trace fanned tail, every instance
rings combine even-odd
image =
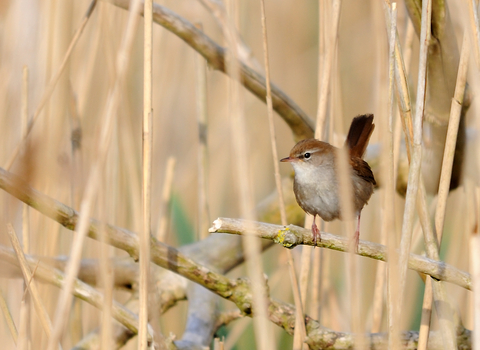
[[[373,123],[374,114],[366,114],[357,116],[353,119],[345,142],[345,146],[348,146],[350,157],[357,157],[362,158],[365,152],[369,142],[371,136],[375,127]]]

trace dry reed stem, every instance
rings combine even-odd
[[[464,96],[468,64],[469,52],[469,45],[468,36],[465,32],[463,40],[454,98],[452,100],[451,110],[447,133],[439,186],[437,204],[435,214],[435,223],[436,241],[430,243],[432,247],[427,250],[437,251],[434,255],[427,251],[429,257],[434,258],[438,258],[438,252],[441,245],[447,199],[449,191],[453,161]],[[422,321],[420,334],[419,349],[426,349],[427,347],[430,319],[433,294],[431,293],[432,289],[432,281],[428,278],[424,296],[424,304],[422,308]],[[439,248],[434,247],[436,242]],[[428,220],[428,216],[423,220]],[[453,338],[452,334],[449,338]]]
[[[52,324],[43,302],[38,291],[37,287],[36,282],[33,278],[32,274],[21,247],[20,243],[12,225],[7,223],[7,232],[13,248],[15,252],[20,267],[23,275],[24,281],[30,293],[37,315],[39,318],[43,329],[49,339],[51,339],[52,335]]]
[[[430,217],[426,202],[426,196],[422,177],[420,181],[417,200],[419,220],[423,232],[424,242],[429,258],[439,261],[439,254],[437,244],[430,221]],[[455,312],[445,309],[445,305],[450,305],[445,292],[444,287],[439,283],[434,283],[432,286],[433,291],[432,295],[436,301],[437,311],[441,320],[440,323],[443,328],[441,335],[450,338],[447,344],[454,341],[453,326],[451,326],[454,320],[459,325],[458,318]],[[420,328],[418,343],[419,348],[426,348],[429,334],[429,328],[432,300],[431,296],[424,299],[422,310],[422,324]],[[424,295],[431,289],[427,286]]]
[[[57,308],[55,314],[55,322],[52,336],[49,341],[48,350],[54,350],[55,344],[59,341],[65,325],[64,321],[68,313],[68,309],[72,296],[72,290],[75,279],[78,272],[85,236],[87,235],[89,224],[89,219],[93,203],[99,184],[101,176],[101,170],[105,161],[109,148],[112,131],[113,123],[119,103],[120,94],[127,68],[128,58],[131,51],[136,25],[138,21],[138,12],[140,1],[135,0],[130,12],[125,33],[117,56],[116,69],[116,80],[110,91],[105,110],[100,133],[98,145],[98,156],[94,161],[87,180],[85,193],[81,205],[81,213],[75,237],[72,245],[71,258],[66,270],[66,278],[63,290],[58,301]]]
[[[29,269],[37,267],[35,271],[35,278],[53,285],[59,288],[63,288],[65,283],[65,276],[62,272],[43,263],[31,257],[25,257],[25,261],[23,266],[18,259],[17,261],[16,255],[10,250],[0,245],[0,255],[1,259],[15,265],[27,267]],[[72,291],[73,295],[85,301],[95,307],[102,310],[105,302],[104,295],[88,284],[76,279]],[[138,333],[138,316],[127,308],[117,302],[113,302],[112,309],[112,317],[132,332]],[[32,280],[30,286],[36,282]],[[149,340],[153,340],[150,336]]]
[[[28,126],[29,96],[28,92],[29,88],[29,70],[27,66],[23,66],[22,83],[21,110],[21,138],[26,138],[28,131]],[[28,296],[25,296],[22,300],[20,312],[20,326],[19,324],[20,341],[17,348],[21,350],[28,348],[28,342],[30,339],[30,333],[28,332],[29,324],[31,317],[31,310]],[[24,253],[27,254],[30,252],[30,228],[29,209],[28,205],[24,204],[22,206],[22,244]]]
[[[23,66],[22,87],[22,91],[21,114],[21,129],[22,139],[26,138],[28,131],[28,120],[29,98],[28,94],[29,84],[29,71],[27,66]],[[24,252],[28,254],[30,250],[30,231],[29,222],[28,215],[29,217],[28,205],[23,204],[22,209],[22,243]]]
[[[475,287],[479,290],[480,288],[480,267],[479,269],[480,263],[479,255],[480,249],[480,237],[478,232],[474,232],[471,236],[470,243],[470,251],[471,261],[470,266],[472,271],[472,275]],[[474,324],[472,348],[475,349],[480,349],[480,337],[477,335],[480,334],[480,299],[477,292],[475,293],[474,302]]]
[[[402,112],[402,124],[404,128],[407,142],[407,155],[410,162],[410,154],[409,150],[413,148],[411,144],[413,138],[413,130],[410,113],[410,104],[406,82],[405,71],[400,50],[395,49],[398,51],[397,58],[397,86],[400,99],[399,99]],[[427,249],[430,258],[438,260],[438,252],[434,243],[433,232],[429,223],[429,218],[425,200],[425,191],[422,178],[419,178],[418,201],[418,208],[420,219],[422,226]],[[446,344],[452,344],[454,341],[454,334],[452,334],[451,319],[451,314],[442,306],[448,304],[443,286],[439,282],[433,285],[435,299],[438,301],[437,306],[441,321],[441,325],[443,330],[441,334],[447,338]],[[419,340],[420,346],[425,346],[427,337],[429,332],[428,323],[425,319],[428,315],[428,308],[431,300],[426,299],[424,304],[425,312],[423,313],[424,321],[420,331]]]
[[[410,157],[411,141],[413,137],[412,125],[410,113],[410,103],[408,97],[408,92],[406,84],[406,77],[403,68],[402,70],[398,69],[399,78],[397,85],[400,97],[402,116],[402,124],[405,130],[407,150],[407,155],[410,162]],[[421,222],[425,233],[425,237],[427,248],[430,249],[430,257],[438,257],[438,253],[436,253],[436,247],[433,236],[433,232],[429,223],[429,218],[428,211],[426,207],[425,196],[425,192],[422,178],[420,178],[419,199],[418,205],[419,207],[419,214],[421,218]],[[429,322],[424,321],[419,334],[419,347],[425,346],[426,342],[429,332]],[[435,291],[434,295],[441,299],[439,302],[442,306],[442,300],[445,300],[445,294],[443,288],[440,284],[434,284]],[[424,320],[425,320],[429,312],[428,310],[431,306],[432,300],[428,298],[424,300],[423,310],[424,308]],[[399,62],[398,67],[404,67],[401,61],[401,53],[398,49],[398,58]],[[450,339],[452,339],[451,329],[448,329],[441,334],[450,334]],[[443,311],[449,316],[451,314],[447,311]],[[441,309],[439,313],[443,313]]]
[[[383,208],[384,214],[382,222],[382,232],[386,232],[395,233],[395,221],[394,198],[395,192],[394,169],[393,121],[394,113],[394,92],[395,58],[395,49],[397,42],[397,12],[396,3],[393,3],[389,6],[385,6],[386,17],[389,29],[389,97],[388,101],[389,113],[388,125],[387,130],[384,130],[386,137],[385,151],[382,152],[383,155],[385,187]],[[389,263],[388,268],[388,289],[387,293],[388,303],[388,311],[389,315],[388,319],[389,349],[398,349],[400,346],[400,326],[398,309],[396,306],[399,291],[397,253],[396,255],[397,245],[396,234],[389,234],[387,238],[388,246],[388,253],[392,258]]]
[[[112,264],[108,256],[110,247],[107,240],[105,230],[101,228],[100,235],[100,239],[102,243],[100,247],[100,265],[99,267],[100,277],[102,281],[102,285],[104,292],[104,303],[101,316],[101,334],[100,345],[102,349],[107,349],[112,347],[112,338],[113,336],[111,319],[112,315],[113,289],[113,282],[114,278],[112,268]]]
[[[412,159],[410,165],[406,198],[401,237],[399,263],[399,301],[397,304],[398,309],[403,303],[403,298],[405,290],[407,265],[408,257],[410,249],[417,195],[419,184],[420,172],[422,153],[422,126],[425,101],[426,77],[428,46],[430,40],[431,20],[431,0],[422,2],[422,20],[420,42],[419,69],[417,88],[416,110],[413,128]]]
[[[336,291],[333,289],[331,269],[331,262],[332,258],[331,254],[321,249],[313,250],[317,260],[321,260],[320,275],[314,275],[312,283],[312,295],[317,295],[319,296],[312,305],[316,309],[314,313],[318,316],[314,319],[323,320],[332,320],[332,324],[338,323],[340,313],[337,313],[338,309],[338,300]],[[318,90],[317,103],[320,104],[320,96],[323,76],[321,75],[326,64],[327,56],[327,41],[330,36],[334,26],[331,22],[337,19],[333,16],[333,1],[321,0],[319,8],[319,28],[323,33],[319,33],[319,54],[317,92]],[[335,119],[330,114],[328,121],[329,128],[326,132],[316,128],[317,135],[320,137],[319,133],[326,134],[328,143],[333,141]],[[327,231],[331,224],[322,220],[320,228],[322,230]],[[333,94],[330,94],[329,103],[333,105]],[[335,69],[338,78],[339,72],[336,68],[338,63],[336,60]],[[322,127],[325,131],[325,122]],[[317,291],[314,286],[319,286]],[[333,92],[338,91],[332,88]],[[307,219],[304,223],[307,224]],[[311,226],[311,221],[308,225]]]
[[[396,65],[395,68],[395,79],[397,88],[399,109],[400,109],[402,126],[404,133],[408,160],[410,163],[411,157],[411,151],[413,139],[413,126],[411,114],[412,109],[409,92],[409,87],[406,68],[409,61],[405,60],[412,58],[408,56],[403,58],[399,40],[397,38],[395,50]],[[408,31],[410,35],[413,36],[413,30]],[[411,55],[411,49],[406,51]],[[409,39],[413,41],[413,38]]]
[[[444,222],[445,218],[446,204],[449,190],[456,144],[463,103],[467,77],[468,63],[470,51],[470,43],[468,39],[468,34],[464,32],[464,35],[458,71],[454,97],[452,100],[451,109],[446,139],[439,187],[437,205],[435,215],[435,227],[439,244],[441,245]]]
[[[167,226],[169,214],[168,213],[168,204],[170,201],[171,195],[171,191],[174,177],[174,173],[176,162],[176,157],[170,156],[167,161],[164,180],[162,188],[162,201],[160,207],[160,211],[159,215],[160,219],[158,224],[157,235],[157,239],[162,242],[165,241],[166,235]]]
[[[11,335],[15,345],[17,345],[18,335],[19,335],[10,311],[7,304],[2,291],[0,289],[0,308],[5,318],[6,323]]]
[[[470,20],[472,37],[471,40],[473,41],[474,55],[477,69],[480,69],[480,26],[479,21],[477,0],[469,0],[469,6]]]
[[[30,341],[31,343],[31,334],[29,326],[31,318],[31,311],[30,304],[28,296],[23,296],[20,307],[20,322],[18,334],[18,338],[19,340],[17,346],[17,350],[28,350]],[[27,321],[24,320],[29,320]]]
[[[428,345],[428,341],[430,330],[430,326],[432,310],[433,298],[432,283],[432,279],[427,277],[425,280],[425,284],[424,295],[422,306],[421,319],[419,334],[418,350],[422,350],[427,349]]]
[[[439,281],[432,281],[433,296],[439,321],[442,336],[447,347],[448,348],[455,348],[455,333],[454,324],[459,324],[456,313],[449,301],[443,284]],[[425,245],[428,257],[435,260],[439,261],[439,251],[430,220],[427,209],[425,191],[423,181],[420,181],[420,185],[417,198],[418,206],[418,212],[422,228],[425,241]],[[426,322],[424,328],[425,334],[428,338],[428,322],[425,320],[421,320]],[[420,346],[423,341],[421,332],[420,335],[419,340]],[[429,304],[427,299],[426,306]],[[428,316],[427,312],[424,316]]]
[[[349,175],[350,171],[347,152],[345,148],[339,148],[337,160],[338,188],[342,217],[342,229],[348,240],[348,254],[345,255],[346,280],[348,293],[348,299],[349,305],[346,306],[350,321],[350,326],[357,339],[356,342],[356,347],[362,349],[366,347],[366,340],[364,336],[364,331],[361,320],[361,290],[359,286],[359,270],[357,261],[355,259],[355,244],[354,235],[355,231],[354,218],[354,212],[352,202],[353,197],[351,180]],[[322,244],[324,239],[322,235]]]
[[[331,74],[333,63],[335,57],[338,31],[338,24],[339,20],[341,3],[337,1],[333,3],[333,9],[327,7],[326,1],[320,1],[319,7],[318,60],[318,71],[317,86],[318,90],[317,111],[317,118],[314,138],[318,139],[322,139],[324,135],[326,116],[326,110],[328,102],[331,80]],[[312,281],[312,295],[315,296],[312,301],[312,306],[315,310],[315,317],[317,320],[319,316],[319,299],[322,295],[319,291],[322,285],[329,285],[326,283],[320,283],[320,275],[318,272],[320,267],[315,265],[320,259],[321,250],[315,251],[308,247],[303,247],[301,259],[300,284],[301,294],[304,298],[303,303],[303,308],[306,308],[306,299],[309,282]],[[311,227],[313,220],[308,214],[305,218],[305,227]],[[330,9],[333,17],[333,27],[330,32],[328,31],[330,22],[328,22]],[[312,265],[312,252],[315,256],[312,274],[314,278],[310,279],[310,268]],[[330,126],[333,127],[333,118],[331,118]],[[329,73],[329,76],[324,75]]]
[[[236,50],[238,46],[234,19],[236,18],[235,0],[228,0],[227,5],[227,12],[229,20],[225,29],[225,34],[230,52],[230,56],[227,62],[227,70],[231,78],[229,82],[229,96],[231,120],[232,139],[237,178],[237,185],[241,215],[248,219],[254,219],[254,204],[253,189],[250,179],[250,168],[248,160],[247,137],[243,104],[243,98],[240,88],[241,67]],[[268,296],[266,292],[266,283],[263,273],[263,265],[261,257],[261,250],[259,241],[253,236],[247,235],[241,237],[245,255],[247,273],[251,281],[253,307],[255,314],[253,321],[255,336],[255,341],[258,349],[275,349],[275,343],[272,333],[271,325],[268,321]]]
[[[478,292],[480,289],[480,263],[479,259],[480,255],[479,216],[480,218],[479,192],[477,182],[475,187],[468,181],[466,181],[465,189],[467,193],[471,193],[473,196],[474,207],[473,209],[475,221],[470,240],[470,265],[472,273],[473,284],[475,288],[473,300],[474,305],[473,312],[473,340],[472,345],[474,349],[480,349],[480,293]],[[480,71],[480,30],[477,1],[475,0],[471,0],[469,3],[470,18],[473,45],[475,61],[476,62],[477,72]],[[474,171],[478,174],[478,156],[477,159],[477,163]]]
[[[353,238],[354,232],[352,199],[352,190],[349,175],[349,167],[345,150],[341,148],[339,154],[337,168],[337,172],[339,176],[338,182],[340,200],[343,216],[342,228],[349,240],[350,244],[349,251],[352,253],[345,256],[346,262],[346,279],[348,287],[349,305],[347,307],[349,315],[351,328],[356,335],[357,339],[355,346],[362,349],[366,346],[366,341],[362,327],[361,316],[361,295],[359,286],[358,271],[358,266],[354,256],[355,248]],[[330,91],[330,78],[336,49],[341,1],[334,1],[332,10],[333,26],[329,39],[326,46],[326,57],[323,66],[321,86],[319,97],[315,135],[318,139],[322,138],[325,124],[328,98]],[[333,126],[333,118],[331,118],[330,126]],[[306,250],[305,254],[311,253]]]
[[[104,300],[102,310],[100,317],[99,334],[100,332],[98,345],[102,349],[109,349],[113,347],[114,341],[114,334],[112,322],[113,289],[114,279],[112,262],[109,258],[109,254],[110,248],[104,226],[99,228],[99,263],[98,270],[100,282],[99,283],[103,289]],[[99,216],[103,218],[108,217],[107,211],[110,203],[116,201],[108,195],[108,187],[103,191],[99,191],[98,197],[99,209]],[[108,183],[116,183],[117,179],[111,169],[114,167],[107,167],[104,177],[108,179]],[[72,325],[73,328],[81,328],[77,325]],[[74,150],[72,150],[72,159],[75,155]],[[83,337],[79,334],[78,339]],[[114,163],[116,159],[110,162]],[[80,201],[80,193],[78,197]],[[78,302],[76,305],[80,305]]]
[[[270,138],[272,150],[274,169],[275,182],[279,200],[279,207],[282,225],[287,225],[287,219],[284,199],[279,166],[279,159],[276,140],[276,133],[274,123],[272,100],[272,96],[270,80],[270,69],[267,36],[265,4],[264,0],[261,0],[262,28],[263,46],[266,81],[266,88],[267,92],[266,96],[267,112],[268,121],[270,133]]]
[[[371,332],[376,333],[380,332],[381,328],[383,315],[384,295],[385,288],[386,264],[379,264],[377,268],[375,279],[375,287],[373,296],[372,315],[372,321]],[[385,246],[386,240],[382,240],[380,243]]]
[[[328,35],[325,30],[322,32],[322,25],[325,29],[327,27],[327,23],[320,18],[324,15],[323,9],[325,10],[324,1],[320,1],[319,8],[319,27],[318,40],[319,44],[318,55],[318,73],[317,84],[318,92],[317,119],[314,138],[322,139],[326,116],[326,107],[323,121],[319,122],[319,117],[320,109],[324,108],[319,104],[324,102],[322,93],[326,93],[325,104],[328,99],[329,94],[328,93],[330,85],[330,79],[326,80],[327,87],[327,91],[322,90],[322,87],[325,82],[323,78],[324,69],[326,65],[325,61],[331,59],[333,60],[335,56],[336,40],[336,35],[338,31],[338,25],[339,11],[337,14],[337,25],[335,29],[335,41],[328,40],[328,45],[326,45]],[[303,247],[302,249],[300,269],[300,290],[302,298],[302,306],[304,310],[306,307],[306,300],[308,288],[310,280],[310,268],[312,264],[312,249],[308,247]],[[311,227],[314,220],[314,218],[306,214],[304,227],[306,228]],[[319,274],[314,274],[312,271],[313,277],[312,283],[315,284],[316,288],[320,285],[319,280]],[[312,295],[315,296],[319,296],[318,290],[312,291]],[[325,49],[329,45],[334,45],[334,48]],[[314,304],[318,302],[318,297],[314,298]],[[331,68],[332,64],[330,63],[329,73],[331,74]],[[329,53],[328,57],[324,57]]]
[[[322,294],[322,284],[321,273],[323,266],[324,259],[323,250],[319,249],[315,250],[314,248],[313,252],[312,267],[311,286],[311,295],[313,296],[310,301],[311,314],[313,318],[319,320],[320,318],[320,309]]]
[[[305,310],[307,306],[307,297],[308,289],[310,282],[310,266],[316,267],[312,263],[312,254],[314,251],[314,247],[302,247],[301,261],[300,268],[300,276],[299,281],[300,279],[299,287],[301,299],[301,309]],[[305,228],[312,227],[306,224],[305,223]],[[317,294],[311,294],[317,297]],[[291,254],[289,251],[287,254]]]
[[[396,124],[396,129],[399,129],[399,134],[403,128],[407,152],[408,160],[410,155],[410,139],[406,132],[406,125],[405,120],[408,120],[411,125],[411,119],[410,110],[411,112],[410,99],[408,93],[408,82],[407,78],[411,62],[413,41],[415,37],[415,31],[411,20],[408,20],[403,55],[400,46],[400,40],[397,38],[395,50],[395,58],[396,62],[395,69],[395,73],[397,85],[397,94],[398,98],[403,97],[398,103],[401,114],[400,122]],[[400,157],[400,139],[396,137],[397,130],[395,133],[394,156],[395,161],[394,166],[394,179],[397,179],[398,175],[398,168]],[[398,86],[402,86],[404,93],[400,93]],[[404,117],[403,115],[408,113],[409,117]],[[406,107],[403,110],[402,106]],[[403,69],[397,69],[401,67]]]
[[[333,26],[328,42],[326,39],[326,57],[323,65],[321,87],[319,98],[315,131],[315,137],[319,140],[323,135],[319,134],[323,131],[327,110],[327,104],[330,87],[330,80],[333,62],[336,52],[338,30],[339,18],[340,16],[341,0],[334,0],[332,10]]]
[[[316,310],[317,316],[315,319],[319,320],[319,322],[323,325],[325,320],[334,320],[334,318],[337,314],[332,312],[333,308],[332,305],[337,305],[336,293],[332,293],[332,282],[331,255],[324,253],[322,248],[321,258],[320,256],[321,264],[321,274],[319,284],[319,296]],[[332,303],[326,302],[331,299],[329,297],[330,293],[334,295],[334,302]],[[324,225],[323,228],[328,227],[328,225]]]
[[[280,174],[278,153],[276,139],[276,133],[274,123],[272,96],[270,78],[269,51],[268,51],[266,15],[265,4],[264,0],[261,0],[261,13],[264,57],[267,93],[266,97],[268,121],[270,133],[270,137],[273,159],[275,183],[278,195],[279,207],[282,225],[287,225],[287,217],[284,198],[282,188],[282,182]],[[296,321],[293,344],[293,349],[303,349],[306,336],[303,312],[305,306],[306,292],[302,293],[301,292],[296,273],[294,261],[291,251],[287,251],[287,256],[290,280],[291,282],[296,310]],[[302,272],[305,266],[302,258]]]
[[[413,26],[410,20],[407,32],[407,43],[406,59],[408,59],[408,64],[403,58],[399,40],[397,39],[395,48],[396,66],[396,75],[398,102],[401,115],[401,122],[404,133],[407,153],[407,158],[410,164],[411,158],[411,153],[413,138],[413,130],[411,112],[411,107],[406,70],[406,67],[408,67],[411,56],[411,42],[413,39]],[[398,310],[391,307],[389,310],[389,332],[393,332],[393,328],[398,328]],[[390,274],[389,277],[391,285],[397,285],[397,291],[398,289],[398,276]],[[394,305],[394,300],[392,295],[389,296],[393,299],[389,304]],[[421,329],[419,338],[421,339],[423,329]],[[399,334],[399,330],[397,329],[395,334]],[[397,254],[391,251],[390,254]],[[392,242],[396,242],[395,237]],[[389,244],[390,249],[393,244]],[[421,177],[419,182],[422,182]],[[407,44],[410,41],[410,45]],[[391,239],[389,234],[389,239]]]
[[[469,210],[471,215],[472,211],[475,218],[475,221],[471,229],[470,242],[470,266],[472,273],[472,282],[474,290],[473,303],[473,336],[472,349],[480,349],[480,292],[480,245],[479,224],[480,210],[479,201],[480,199],[478,187],[474,186],[471,181],[467,181],[465,188],[466,192],[473,196],[473,208]],[[477,168],[478,170],[478,163]]]
[[[209,236],[208,229],[210,220],[208,190],[208,159],[207,144],[208,126],[207,95],[207,83],[206,79],[207,67],[205,59],[200,55],[195,55],[196,89],[196,101],[198,133],[198,139],[199,143],[198,148],[197,162],[198,182],[198,214],[197,238],[203,239]],[[200,29],[201,26],[196,26]]]
[[[43,108],[51,96],[59,80],[76,45],[92,13],[96,6],[97,0],[92,0],[76,32],[73,37],[61,63],[54,76],[53,76],[44,92],[35,112],[29,124],[26,132],[12,153],[5,166],[6,170],[10,169],[17,157],[33,127],[43,109]]]
[[[308,291],[308,287],[310,280],[310,271],[312,256],[312,249],[316,247],[302,247],[300,259],[300,269],[299,288],[301,299],[301,305],[303,310],[305,310],[307,306],[306,300]],[[305,215],[304,226],[306,228],[311,228],[313,221],[313,217],[309,215]],[[287,252],[287,257],[292,253]],[[319,295],[317,294],[312,294],[313,295]]]
[[[220,338],[215,338],[214,340],[214,344],[213,349],[216,350],[224,350],[224,342],[219,339]]]
[[[152,158],[153,138],[153,120],[152,97],[152,70],[153,22],[153,0],[144,0],[144,79],[143,83],[144,91],[144,96],[142,134],[142,181],[142,195],[143,227],[140,237],[140,260],[139,293],[139,350],[147,350],[149,347],[147,339],[148,335],[149,305],[148,297],[149,293],[150,253],[151,211]]]

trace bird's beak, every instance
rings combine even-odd
[[[282,159],[281,158],[280,162],[291,162],[295,160],[295,158],[287,157]]]

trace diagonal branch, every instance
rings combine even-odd
[[[183,276],[205,287],[218,295],[235,303],[244,315],[250,316],[254,314],[250,284],[246,279],[233,280],[203,266],[190,259],[174,248],[162,243],[151,237],[151,261],[157,265],[166,268]],[[71,230],[75,229],[79,214],[73,209],[33,189],[18,177],[0,168],[0,188]],[[308,335],[306,341],[312,349],[344,349],[351,348],[356,341],[351,333],[336,332],[321,326],[319,322],[306,315],[304,319]],[[441,262],[437,262],[411,254],[410,261],[410,268],[428,274],[435,278],[457,284],[470,290],[471,281],[469,275]],[[137,234],[128,230],[101,223],[97,220],[91,219],[88,233],[89,237],[99,240],[99,231],[103,224],[108,243],[127,252],[136,259],[138,255],[139,240]],[[295,326],[295,306],[286,303],[270,299],[268,309],[268,316],[271,322],[284,329],[287,333],[292,334]],[[386,259],[385,247],[372,243],[362,242],[359,247],[360,253],[381,260]],[[323,246],[339,250],[346,251],[347,243],[345,239],[327,233],[321,236]],[[305,243],[312,243],[312,238],[308,231],[290,225],[286,231],[298,231],[301,235],[301,240],[295,241],[294,236],[289,238],[292,244]],[[387,334],[373,334],[368,337],[371,347],[384,346],[387,340]],[[405,332],[402,339],[412,347],[418,340],[418,332]],[[257,224],[273,237],[283,226],[264,224]],[[459,346],[470,341],[471,335],[467,329],[461,334],[456,335]],[[432,333],[431,338],[434,343],[441,336]],[[241,233],[241,224],[233,233]]]
[[[36,278],[54,285],[60,288],[63,288],[65,281],[65,275],[60,271],[30,257],[26,257],[26,261],[31,268],[35,268],[35,278]],[[74,284],[73,295],[89,303],[97,308],[102,309],[104,306],[104,295],[89,285],[77,279]],[[116,302],[113,302],[112,309],[112,314],[114,318],[132,332],[137,334],[138,326],[138,316],[122,305]],[[15,266],[19,266],[19,263],[13,251],[3,246],[0,246],[0,260],[8,262]]]
[[[191,23],[169,9],[154,3],[153,10],[153,18],[154,22],[162,26],[173,33],[180,38],[205,58],[208,63],[212,68],[220,71],[226,74],[225,56],[226,58],[226,49],[220,46],[198,29]],[[298,141],[302,139],[313,137],[313,121],[294,101],[275,85],[271,83],[273,108],[285,121],[289,126],[294,134],[294,138]],[[266,94],[265,77],[261,74],[249,67],[246,63],[239,61],[240,77],[241,83],[252,93],[262,101],[266,101]],[[128,9],[130,0],[103,0],[124,9]]]

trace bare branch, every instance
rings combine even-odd
[[[253,234],[261,238],[269,239],[288,248],[292,248],[298,245],[313,245],[313,238],[311,230],[293,225],[283,226],[258,222],[252,224],[256,232],[245,232],[246,226],[244,220],[227,218],[220,218],[214,221],[214,226],[209,230],[212,232],[220,232],[234,234]],[[408,265],[409,269],[432,276],[435,279],[455,284],[466,289],[471,290],[471,277],[469,273],[460,270],[452,266],[441,261],[437,261],[418,255],[410,254]],[[358,249],[358,255],[359,255],[382,261],[387,261],[387,248],[381,244],[365,241],[360,241]],[[346,252],[348,251],[348,238],[342,237],[328,233],[322,232],[322,240],[316,246]]]
[[[27,263],[32,269],[38,266],[35,271],[35,277],[61,288],[63,287],[65,278],[64,274],[57,270],[41,262],[35,261],[30,257],[26,257]],[[73,295],[83,300],[100,309],[102,309],[104,304],[104,296],[99,292],[89,285],[76,279],[72,291]],[[115,301],[112,307],[112,316],[131,331],[136,333],[138,328],[138,316]],[[0,245],[0,260],[8,261],[10,263],[18,266],[18,262],[14,253],[10,250]]]
[[[172,11],[155,3],[152,11],[154,11],[153,18],[154,22],[162,26],[176,35],[203,56],[211,67],[226,74],[226,67],[225,63],[226,49],[217,44],[188,21]],[[303,139],[313,137],[313,122],[311,118],[303,112],[297,104],[281,90],[271,83],[273,108],[285,121],[291,129],[297,141]],[[241,82],[247,89],[264,102],[266,98],[266,94],[265,77],[261,74],[251,68],[243,61],[239,61],[240,75]],[[104,0],[124,9],[128,9],[130,0]]]
[[[177,273],[205,287],[218,295],[235,303],[242,313],[249,317],[254,313],[250,283],[245,279],[234,280],[226,277],[193,261],[174,248],[161,243],[152,237],[151,242],[152,253],[151,258],[152,262]],[[75,229],[79,214],[73,209],[33,189],[16,176],[0,168],[0,187],[17,198],[71,230]],[[304,318],[307,331],[307,342],[311,349],[344,349],[352,347],[356,339],[352,334],[333,331],[323,327],[316,321],[308,316]],[[435,278],[457,284],[470,290],[471,281],[469,275],[455,269],[447,264],[414,255],[410,255],[409,267],[420,272],[428,274]],[[99,228],[103,225],[107,239],[110,244],[127,252],[133,257],[138,257],[138,237],[135,233],[109,225],[102,224],[91,218],[88,234],[91,238],[100,239],[98,234]],[[295,306],[286,303],[270,299],[268,309],[269,320],[292,335],[295,325]],[[270,224],[261,224],[265,234],[283,239],[284,244],[312,243],[312,236],[310,231],[290,225],[287,230],[282,230],[290,233],[297,232],[300,238],[296,238],[295,234],[284,235],[278,235],[278,231],[284,227]],[[386,248],[380,245],[362,241],[359,247],[360,254],[381,260],[386,260]],[[348,245],[346,239],[326,233],[322,237],[322,246],[337,250],[346,251]],[[384,346],[387,339],[386,334],[373,334],[366,340],[370,342],[371,347]],[[466,330],[456,339],[459,345],[464,344],[470,340],[470,332]],[[403,335],[406,342],[414,344],[418,336],[416,332],[408,332]],[[232,233],[240,233],[243,225],[239,225],[236,229],[231,229]],[[120,306],[116,304],[111,311],[115,314]],[[434,342],[438,335],[433,334],[429,337]],[[44,263],[36,272],[41,273]],[[100,299],[94,299],[97,303],[101,305]],[[11,255],[13,263],[17,260]],[[75,288],[82,282],[77,281]],[[79,298],[85,297],[81,292]],[[86,285],[86,289],[94,289]]]

